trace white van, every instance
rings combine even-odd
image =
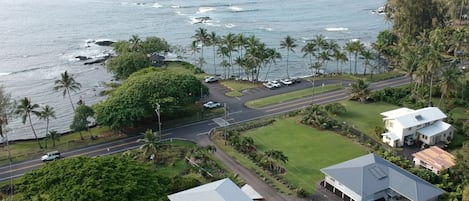
[[[55,160],[60,158],[60,152],[58,151],[51,151],[53,152],[48,152],[47,154],[42,156],[41,159],[43,162],[48,161]]]

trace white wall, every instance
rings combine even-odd
[[[361,196],[356,193],[355,192],[351,190],[347,187],[331,177],[327,175],[326,174],[325,181],[333,186],[337,189],[341,191],[342,192],[347,195],[354,200],[359,201],[361,201]]]

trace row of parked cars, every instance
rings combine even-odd
[[[269,81],[262,84],[267,88],[272,89],[279,88],[283,85],[287,86],[292,85],[296,83],[300,83],[301,81],[302,80],[298,78],[294,78],[290,79],[286,78],[287,79],[284,79]]]

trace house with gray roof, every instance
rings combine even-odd
[[[377,200],[398,201],[436,201],[440,195],[446,192],[441,189],[386,160],[381,158],[374,154],[368,154],[363,156],[321,169],[325,175],[325,179],[322,185],[327,189],[333,192],[344,200],[351,201],[373,201]]]
[[[183,191],[174,194],[168,195],[169,201],[251,201],[253,200],[234,183],[230,179],[226,178],[221,180],[216,181],[196,187]]]
[[[448,143],[453,136],[453,127],[444,121],[447,117],[438,107],[428,107],[416,110],[410,109],[405,107],[381,113],[384,118],[383,118],[385,129],[385,133],[382,134],[382,141],[393,147],[401,147],[405,145],[413,145],[415,141],[423,145],[434,145],[440,142]]]

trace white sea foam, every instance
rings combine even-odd
[[[211,11],[216,9],[212,7],[200,7],[197,12],[198,14],[205,13]]]
[[[235,6],[231,6],[227,8],[230,9],[232,11],[238,12],[243,11],[243,9],[239,7]]]
[[[12,72],[0,72],[0,76],[3,76],[8,75]]]
[[[326,31],[334,32],[339,31],[346,31],[349,29],[345,27],[331,27],[329,28],[325,28]]]
[[[171,8],[180,8],[180,5],[172,5]]]
[[[236,26],[236,25],[229,23],[224,25],[226,26],[224,27],[228,28],[232,28]]]
[[[152,7],[157,8],[161,8],[162,6],[162,5],[158,3],[154,3],[152,6]]]
[[[269,27],[259,27],[259,29],[271,32],[272,30],[273,32],[273,28]]]

